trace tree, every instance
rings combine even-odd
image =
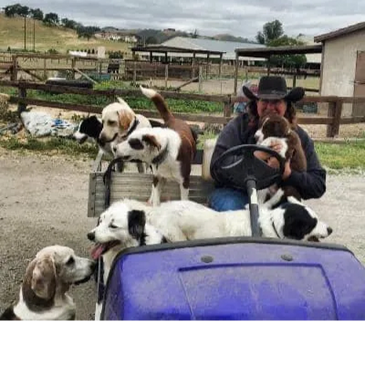
[[[157,44],[158,42],[156,38],[157,37],[151,36],[146,39],[146,44]]]
[[[13,17],[17,15],[25,17],[29,15],[30,10],[29,7],[25,6],[22,6],[22,5],[18,3],[14,5],[7,6],[4,8],[5,16],[9,17]]]
[[[88,40],[92,37],[93,37],[96,32],[100,30],[100,28],[99,27],[91,26],[81,26],[76,29],[79,38],[85,38]]]
[[[42,10],[41,10],[38,8],[34,9],[30,9],[30,16],[34,19],[42,21],[43,19],[43,14]]]
[[[76,21],[66,18],[62,18],[61,21],[62,26],[66,27],[64,28],[74,29],[74,30],[78,28],[80,26]]]
[[[270,64],[274,66],[282,66],[286,68],[294,68],[298,69],[302,67],[306,64],[307,60],[305,55],[301,54],[291,55],[272,56],[270,59]],[[297,46],[304,45],[304,42],[298,40],[294,38],[288,37],[287,35],[283,35],[283,36],[274,40],[273,40],[266,45],[270,47],[287,46]]]
[[[276,20],[264,24],[262,33],[260,30],[257,34],[256,39],[260,44],[268,45],[271,41],[272,41],[279,38],[284,35],[284,33],[282,25],[280,21]]]
[[[58,25],[59,23],[59,18],[57,14],[55,13],[48,13],[44,15],[44,17],[43,22],[47,25],[53,26],[54,25]]]

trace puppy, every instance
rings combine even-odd
[[[62,246],[49,246],[38,252],[34,260],[28,265],[20,291],[18,302],[13,306],[9,307],[0,317],[1,320],[71,320],[75,319],[76,311],[76,307],[72,299],[67,293],[71,284],[79,284],[88,281],[93,274],[95,267],[95,262],[86,258],[82,258],[75,255],[74,251],[70,248]]]
[[[149,199],[149,203],[155,206],[159,205],[162,189],[165,179],[171,179],[177,181],[180,186],[180,196],[182,200],[188,199],[190,180],[191,165],[196,152],[196,138],[188,124],[184,121],[176,119],[169,110],[162,96],[152,89],[141,88],[142,93],[152,100],[163,118],[166,128],[155,128],[151,131],[144,129],[131,133],[126,141],[119,144],[115,150],[116,155],[128,160],[135,159],[139,159],[150,165],[154,176],[151,194]]]
[[[121,201],[114,203],[105,211],[100,215],[97,226],[87,234],[88,239],[95,243],[90,255],[96,260],[100,258],[103,271],[99,284],[103,287],[106,282],[113,262],[117,254],[122,250],[126,248],[162,243],[166,243],[167,241],[161,232],[146,222],[146,216],[143,210],[132,209]],[[97,300],[95,319],[99,319],[100,317],[103,294]],[[144,207],[141,203],[140,207]]]
[[[257,139],[257,143],[262,145],[263,141],[270,137],[272,142],[278,139],[285,141],[287,146],[283,153],[283,157],[287,160],[291,159],[290,165],[293,170],[300,172],[306,171],[307,167],[307,163],[304,151],[302,147],[300,139],[298,135],[291,127],[289,121],[285,118],[275,114],[274,114],[264,117],[262,124],[255,134],[255,138]]]
[[[147,221],[162,232],[166,239],[173,242],[179,241],[236,236],[251,236],[250,211],[245,210],[218,212],[192,201],[172,201],[163,203],[158,207],[145,206]],[[312,209],[302,204],[293,197],[289,197],[286,204],[276,208],[271,208],[282,198],[283,192],[281,188],[274,196],[272,201],[260,206],[259,224],[262,232],[262,236],[282,239],[311,240],[328,237],[333,230],[325,223],[320,221]],[[125,199],[124,203],[132,209],[140,206],[140,202]]]
[[[261,119],[262,124],[255,134],[255,138],[257,139],[257,143],[263,146],[270,147],[272,143],[281,143],[283,146],[280,153],[286,160],[290,160],[290,166],[293,171],[303,172],[307,170],[307,160],[298,135],[290,124],[287,119],[276,114],[272,114],[266,116]],[[301,200],[301,196],[297,190],[291,186],[285,186],[284,189],[285,196],[293,196],[299,200]],[[271,196],[270,190],[273,190],[273,186],[260,194],[266,197]]]

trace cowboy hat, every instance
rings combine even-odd
[[[296,102],[303,98],[305,91],[302,87],[297,87],[293,88],[290,92],[287,92],[287,87],[286,82],[284,77],[278,76],[263,76],[259,82],[258,91],[255,95],[250,89],[245,86],[242,87],[242,90],[246,97],[252,100],[266,99],[267,100],[278,100],[283,99],[287,101]]]

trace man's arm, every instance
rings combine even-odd
[[[307,159],[307,171],[303,172],[292,171],[289,177],[281,183],[284,186],[289,185],[295,187],[301,195],[303,199],[319,198],[326,192],[326,171],[322,167],[318,159],[318,157],[315,151],[313,142],[305,131],[298,127],[297,131],[302,143],[303,148]]]

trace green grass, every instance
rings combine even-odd
[[[320,143],[316,143],[315,146],[317,153],[322,165],[334,170],[345,169],[358,169],[365,170],[365,141],[360,140],[356,142],[347,142],[343,144]]]
[[[66,94],[54,94],[47,92],[35,90],[27,90],[27,97],[37,99],[66,103],[88,105],[105,106],[114,100],[110,97],[88,95]],[[172,112],[181,113],[204,114],[223,113],[223,103],[206,101],[192,100],[184,100],[168,98],[167,102]],[[122,98],[129,104],[132,109],[155,110],[155,107],[151,101],[142,95],[139,97],[134,97],[126,96]],[[119,81],[107,81],[94,86],[95,90],[121,89],[126,90],[136,90],[136,88],[132,87],[127,83],[123,83]],[[14,88],[4,87],[0,87],[0,92],[6,93],[10,95],[17,95],[18,91]]]
[[[315,146],[321,164],[326,167],[333,170],[365,170],[365,141],[359,141],[357,142],[349,142],[342,144],[336,144],[317,142]],[[40,139],[29,137],[27,142],[23,142],[14,137],[8,139],[0,138],[0,147],[12,150],[35,151],[40,151],[44,152],[51,151],[55,151],[62,154],[78,156],[94,159],[97,153],[97,146],[87,143],[80,145],[72,140],[58,137],[54,137],[45,139]],[[199,136],[198,143],[198,148],[202,148],[206,139],[215,138],[216,134],[212,132],[207,132]]]
[[[66,155],[74,156],[85,157],[93,159],[96,157],[98,151],[97,146],[87,143],[80,145],[76,141],[69,139],[57,137],[53,137],[45,139],[40,139],[32,137],[28,137],[27,141],[23,141],[19,140],[15,137],[11,137],[8,139],[0,139],[0,146],[9,150],[29,151],[44,152],[46,155],[48,151],[48,153],[53,154],[54,152]]]

